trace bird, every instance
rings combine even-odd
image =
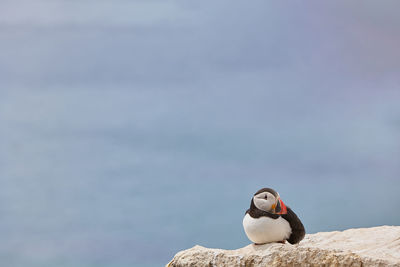
[[[284,243],[287,241],[291,244],[297,244],[305,237],[305,229],[301,221],[295,213],[289,207],[285,205],[276,191],[270,188],[262,188],[255,193],[251,200],[250,208],[247,210],[243,219],[243,224],[244,230],[248,238],[256,245],[275,242]]]

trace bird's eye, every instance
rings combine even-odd
[[[267,193],[264,198],[267,199],[268,197]]]

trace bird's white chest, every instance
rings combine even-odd
[[[288,239],[292,233],[291,228],[289,224],[286,220],[281,217],[275,219],[267,217],[253,218],[248,214],[246,214],[243,220],[243,224],[244,230],[248,238],[253,242],[259,244],[274,242],[282,241]]]

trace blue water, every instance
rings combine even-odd
[[[140,1],[108,3],[49,1],[39,1],[35,4],[25,1],[22,6],[4,1],[0,14],[0,218],[0,266],[97,266],[163,266],[179,251],[195,245],[230,249],[242,247],[249,243],[242,229],[241,221],[253,193],[262,187],[273,187],[303,221],[308,233],[381,225],[399,225],[400,147],[400,96],[396,57],[399,41],[396,33],[398,18],[389,4],[376,12],[372,3],[361,9],[341,3],[334,7],[316,4],[319,12],[307,15],[308,6],[260,3],[216,2]],[[369,32],[370,45],[359,49],[359,39],[342,31],[330,12],[340,16],[349,30]],[[354,14],[343,13],[346,8],[356,8],[358,21],[353,20]],[[326,28],[318,27],[324,21]]]

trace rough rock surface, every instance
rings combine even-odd
[[[296,245],[273,243],[262,245],[256,245],[252,244],[240,249],[234,250],[213,249],[197,246],[177,253],[171,262],[166,266],[173,267],[194,266],[205,267],[217,266],[305,266],[309,267],[314,266],[358,266],[362,267],[371,266],[400,266],[400,226],[382,226],[380,227],[351,229],[340,232],[324,232],[313,234],[307,234],[303,241]]]

